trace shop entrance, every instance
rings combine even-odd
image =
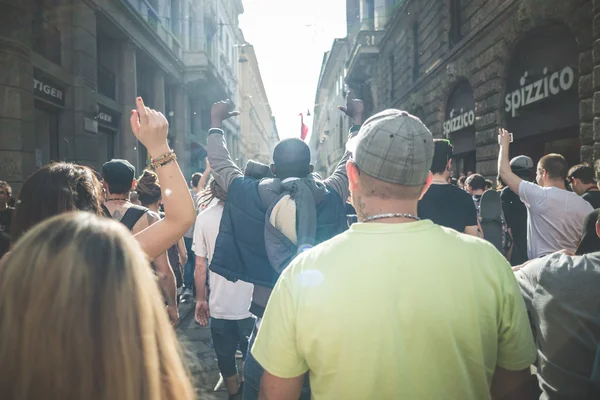
[[[514,142],[511,146],[511,156],[524,155],[531,157],[536,164],[545,154],[556,153],[563,155],[570,166],[580,163],[579,114],[578,73],[579,53],[575,38],[567,27],[556,24],[536,29],[529,32],[517,47],[507,75],[507,90],[504,100],[504,106],[507,128],[514,136]]]

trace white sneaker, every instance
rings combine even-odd
[[[186,302],[190,300],[193,295],[193,294],[191,290],[192,289],[184,288],[181,295],[181,302]]]

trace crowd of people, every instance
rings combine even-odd
[[[419,119],[403,111],[389,109],[364,120],[364,103],[350,96],[341,111],[351,121],[347,150],[330,177],[324,179],[313,172],[309,147],[301,139],[285,139],[276,145],[271,166],[250,161],[243,171],[231,158],[224,140],[223,121],[238,115],[226,101],[213,105],[207,144],[207,170],[192,176],[190,189],[167,142],[168,123],[161,113],[148,109],[139,97],[130,119],[133,133],[152,157],[149,168],[136,179],[135,167],[125,160],[109,160],[99,174],[85,166],[57,162],[40,168],[24,182],[14,203],[10,185],[0,183],[0,399],[195,399],[191,376],[172,326],[178,322],[178,301],[195,302],[195,319],[201,326],[209,326],[219,370],[230,399],[535,399],[600,399],[600,163],[569,167],[563,156],[549,153],[536,163],[525,154],[509,158],[510,134],[500,129],[497,184],[474,172],[456,177],[452,143],[436,138]],[[238,371],[236,358],[242,358],[242,371]]]

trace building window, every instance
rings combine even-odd
[[[453,46],[460,42],[461,38],[461,4],[460,0],[450,0],[450,45]]]
[[[419,26],[418,22],[415,22],[412,28],[413,52],[413,81],[417,81],[420,76],[420,71],[419,58],[420,54],[419,45]]]
[[[61,33],[58,28],[58,24],[55,13],[53,11],[53,2],[48,0],[36,0],[34,3],[32,23],[33,43],[33,50],[43,56],[57,65],[61,65],[62,59],[62,48]]]

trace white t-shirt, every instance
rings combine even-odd
[[[519,196],[528,208],[528,255],[530,260],[562,250],[576,251],[582,236],[585,218],[593,211],[592,206],[586,201],[576,194],[556,187],[542,187],[530,182],[522,181],[519,187]]]
[[[242,281],[232,282],[211,271],[209,272],[210,289],[209,304],[211,317],[219,319],[234,320],[246,319],[252,316],[249,310],[252,297],[253,285]],[[212,259],[217,238],[224,207],[222,203],[218,202],[199,214],[196,221],[194,235],[194,251],[197,257],[206,257],[209,261]]]

